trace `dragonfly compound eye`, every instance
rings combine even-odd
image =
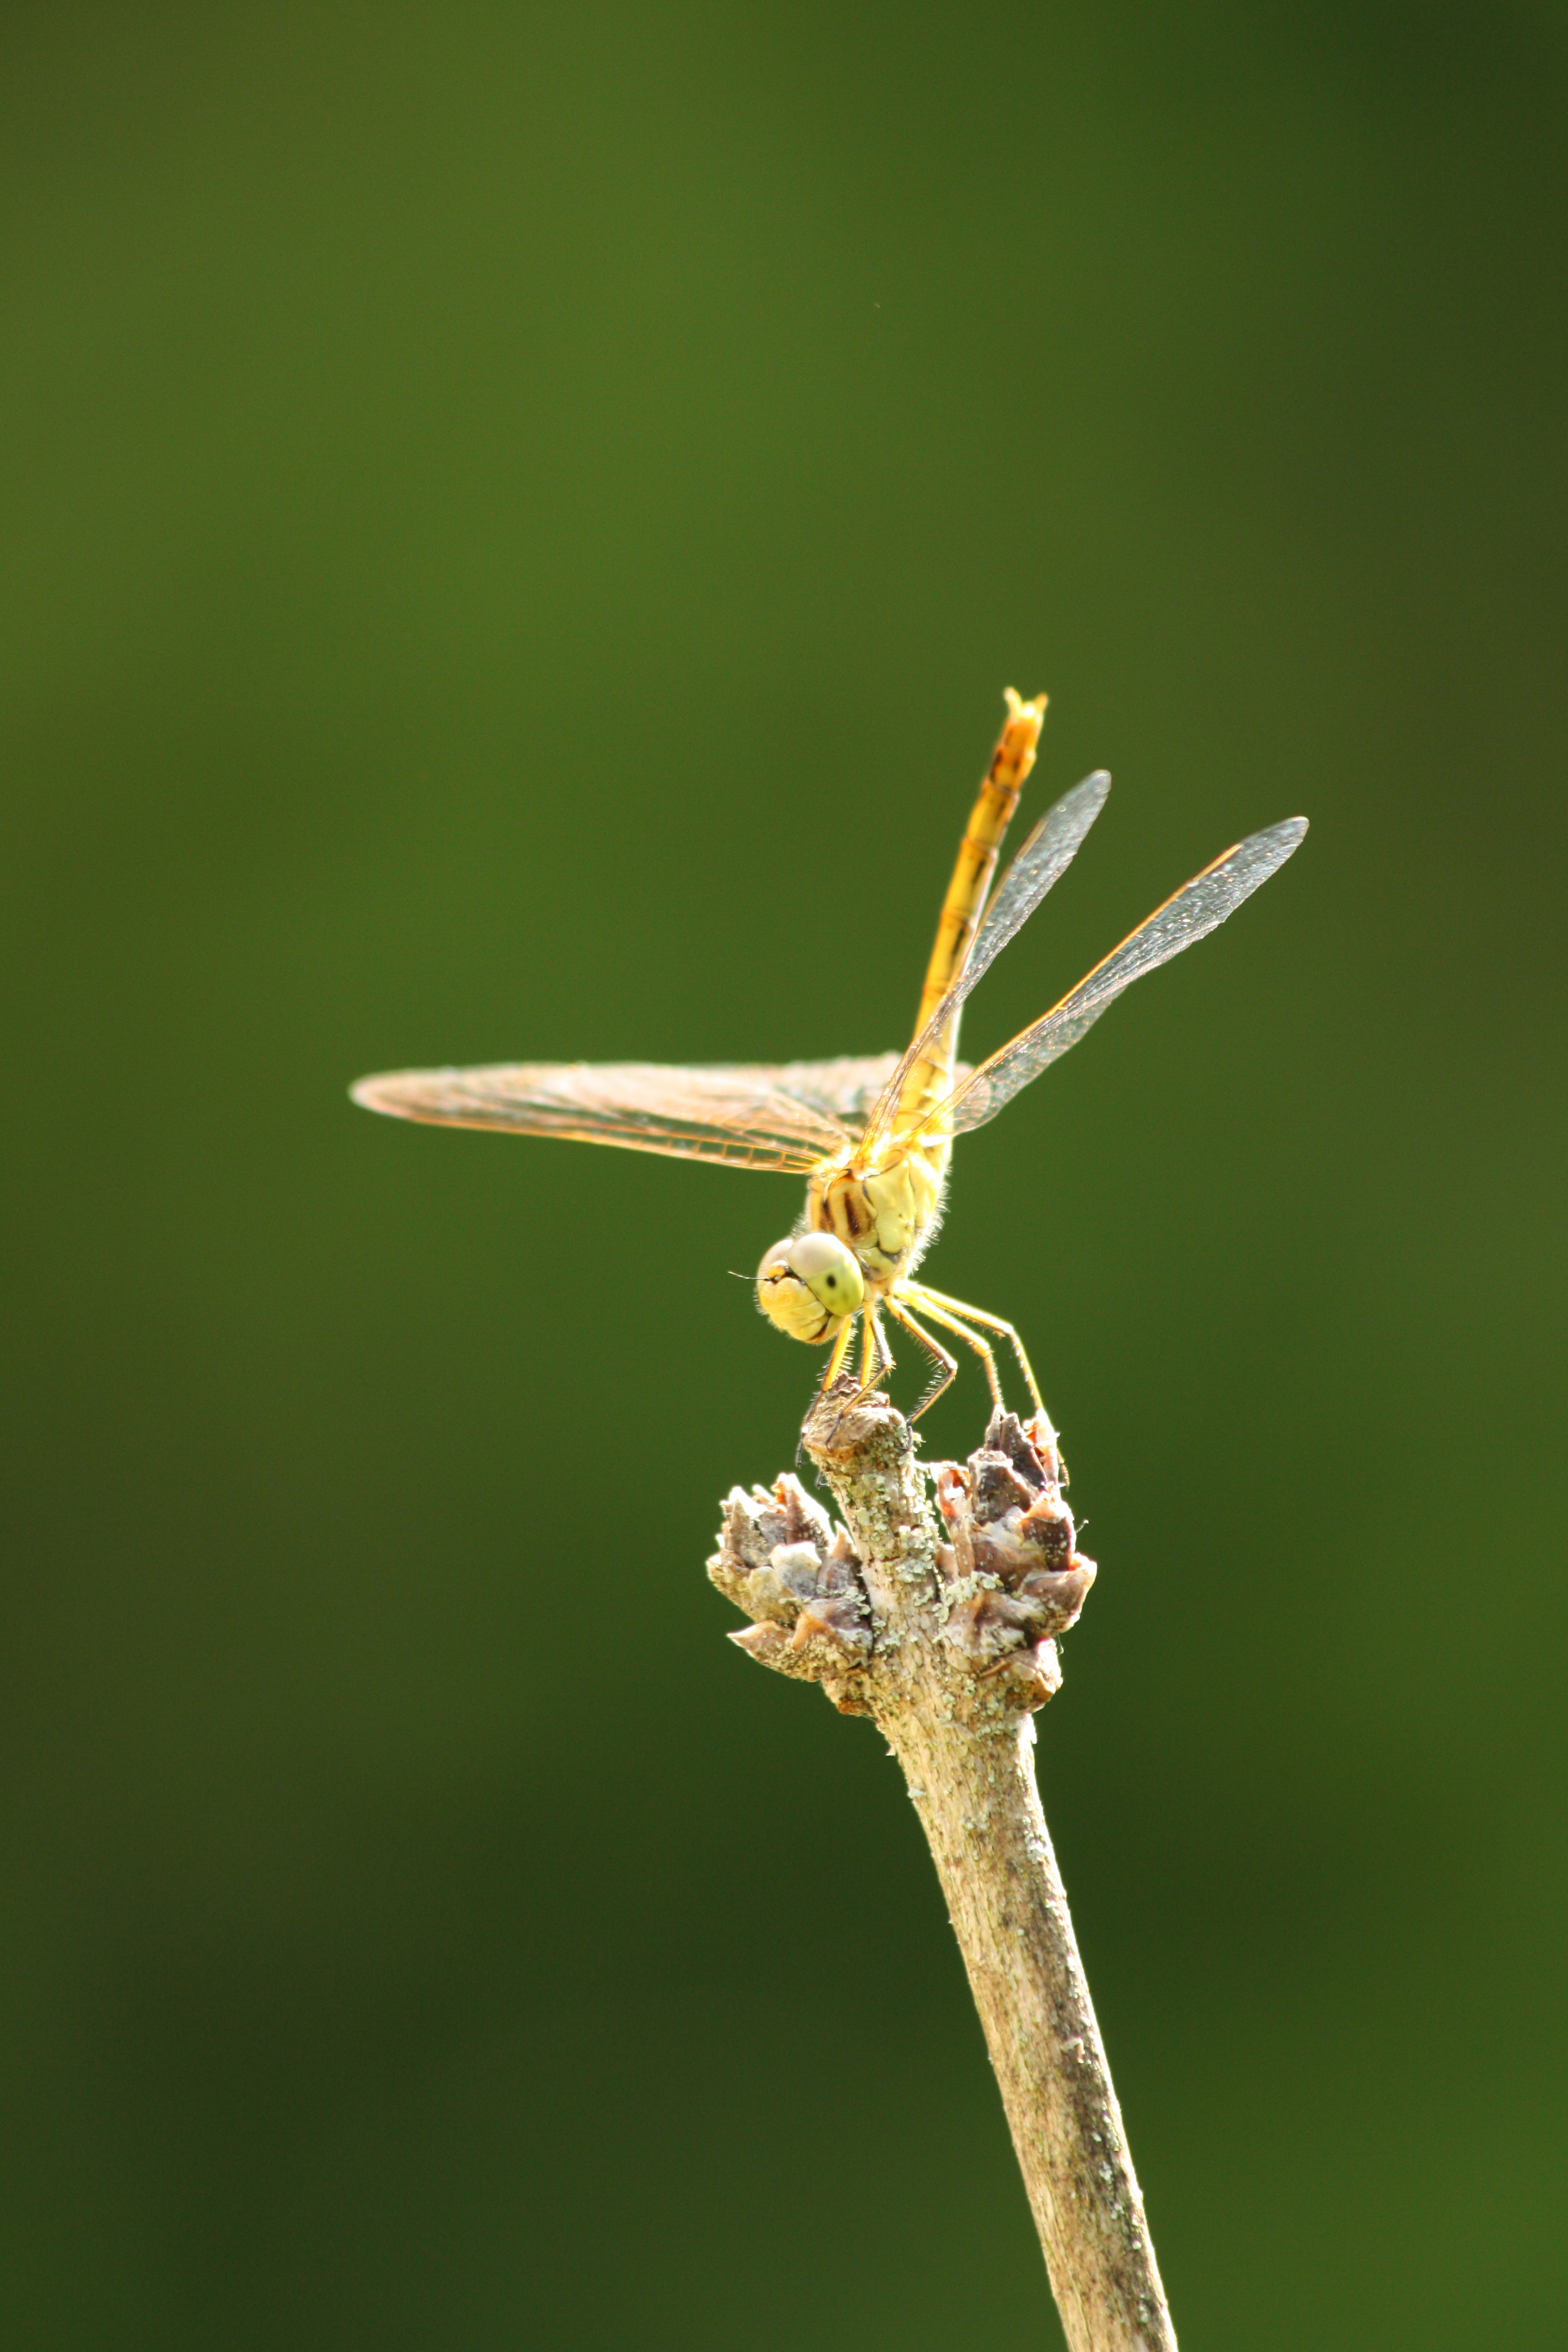
[[[864,1282],[859,1265],[848,1249],[833,1234],[812,1232],[776,1244],[764,1255],[756,1280],[760,1309],[782,1330],[810,1344],[825,1339],[863,1304]]]

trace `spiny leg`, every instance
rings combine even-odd
[[[982,1359],[992,1394],[994,1405],[998,1411],[1005,1410],[1005,1403],[993,1350],[988,1342],[921,1288],[910,1285],[922,1313],[943,1328],[962,1338]]]
[[[853,1396],[846,1400],[839,1417],[840,1423],[847,1414],[864,1405],[876,1391],[876,1384],[893,1370],[894,1361],[878,1318],[876,1303],[868,1299],[862,1310],[863,1319],[862,1364],[860,1384]],[[839,1354],[836,1351],[832,1370],[837,1371]],[[835,1434],[839,1424],[835,1423]]]
[[[956,1361],[940,1343],[915,1320],[914,1317],[901,1307],[895,1297],[889,1295],[885,1300],[889,1313],[903,1328],[907,1329],[937,1361],[938,1372],[927,1392],[910,1417],[910,1422],[917,1421],[955,1379],[958,1368]]]
[[[863,1310],[863,1332],[861,1383],[863,1396],[871,1393],[877,1382],[886,1377],[893,1368],[893,1360],[881,1328],[876,1302],[868,1299]]]
[[[795,1465],[798,1470],[804,1450],[805,1426],[838,1375],[848,1349],[854,1328],[855,1316],[846,1316],[833,1342],[826,1365],[811,1409],[803,1423],[795,1457]]]
[[[855,1393],[845,1400],[827,1442],[831,1446],[845,1418],[866,1403],[874,1392],[875,1383],[893,1370],[893,1359],[877,1317],[876,1302],[868,1298],[862,1310],[864,1321],[861,1382]],[[837,1339],[818,1396],[819,1402],[837,1377],[847,1348],[851,1317]],[[797,1447],[797,1466],[801,1455]]]
[[[1028,1359],[1018,1333],[1011,1324],[988,1313],[955,1300],[923,1285],[906,1285],[906,1290],[922,1302],[930,1312],[941,1307],[1005,1338],[1013,1349],[1021,1367],[1036,1412],[1043,1414],[1045,1409]]]
[[[826,1393],[838,1375],[848,1349],[854,1328],[854,1316],[846,1316],[833,1343],[818,1392],[819,1398]]]

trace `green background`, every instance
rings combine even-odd
[[[1184,875],[1244,830],[1305,811],[1302,855],[1219,937],[1140,991],[997,1125],[966,1142],[932,1267],[943,1286],[1016,1318],[1065,1433],[1086,1545],[1101,1563],[1040,1771],[1183,2341],[1205,2347],[1547,2346],[1562,2342],[1563,146],[1568,34],[1556,8],[1489,4],[1064,6],[65,6],[17,12],[3,36],[4,857],[7,978],[3,2195],[7,2345],[227,2352],[227,2347],[968,2346],[1059,2341],[980,2034],[895,1768],[868,1727],[727,1647],[703,1566],[723,1491],[789,1463],[815,1361],[765,1328],[731,1270],[748,1271],[798,1206],[794,1181],[372,1121],[344,1088],[366,1069],[510,1056],[679,1060],[874,1051],[904,1035],[1002,688],[1053,697],[1031,810],[1103,761],[1110,811],[969,1016],[972,1051],[1041,1008]],[[977,1442],[984,1395],[972,1373],[928,1424],[940,1455]]]

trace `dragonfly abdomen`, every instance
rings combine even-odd
[[[944,902],[913,1033],[917,1038],[964,968],[997,862],[1000,845],[1034,762],[1047,703],[1044,694],[1026,703],[1010,688],[1006,694],[1008,716],[970,817]],[[934,1048],[911,1067],[901,1093],[893,1130],[905,1135],[923,1125],[928,1112],[952,1090],[959,1018],[955,1014]]]

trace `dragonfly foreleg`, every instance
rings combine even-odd
[[[846,1316],[833,1343],[819,1391],[819,1396],[826,1392],[839,1374],[852,1338],[855,1319],[853,1316]]]
[[[893,1370],[894,1360],[876,1313],[875,1302],[868,1300],[864,1311],[861,1381],[856,1391],[844,1402],[827,1443],[832,1444],[845,1417],[867,1402],[875,1391],[876,1382]],[[848,1347],[854,1318],[849,1317],[837,1337],[818,1394],[819,1402],[838,1375]],[[797,1448],[797,1467],[801,1454]]]
[[[1006,1321],[921,1285],[909,1284],[905,1288],[936,1321],[943,1321],[942,1309],[948,1316],[956,1315],[1004,1337],[1011,1346],[1020,1364],[1036,1412],[1043,1413],[1045,1410],[1029,1360],[1016,1328]],[[997,1403],[1001,1401],[990,1349],[966,1330],[963,1335],[985,1356]]]
[[[894,1369],[894,1360],[877,1316],[875,1305],[868,1301],[865,1308],[860,1384],[853,1395],[846,1401],[838,1420],[863,1406],[875,1393],[878,1381],[885,1378]],[[837,1371],[838,1358],[837,1349],[831,1370]],[[839,1424],[835,1423],[835,1434]]]
[[[868,1394],[893,1370],[893,1359],[881,1328],[876,1303],[869,1300],[863,1311],[863,1339],[861,1374],[862,1393]]]
[[[956,1360],[901,1307],[893,1296],[889,1295],[884,1299],[889,1312],[902,1328],[906,1328],[936,1360],[938,1370],[925,1395],[910,1417],[911,1422],[918,1420],[955,1379],[958,1369]]]

